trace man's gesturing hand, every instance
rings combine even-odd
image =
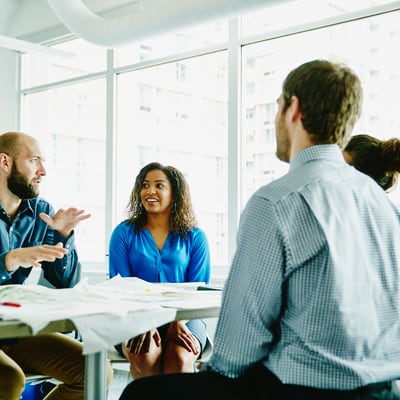
[[[52,217],[44,213],[39,214],[40,218],[44,221],[53,229],[57,231],[62,235],[67,238],[69,237],[74,229],[80,221],[87,219],[92,215],[90,214],[85,214],[85,210],[80,210],[76,208],[69,208],[66,210],[62,209],[58,210],[56,214]]]
[[[55,245],[43,245],[24,248],[20,248],[12,250],[6,255],[5,260],[5,266],[8,272],[13,271],[19,267],[27,268],[32,266],[33,267],[41,267],[41,262],[46,261],[51,262],[64,257],[68,252],[68,250],[64,248],[62,243],[59,243]]]

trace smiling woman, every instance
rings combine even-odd
[[[193,208],[188,184],[182,173],[172,166],[165,166],[157,162],[152,162],[142,168],[136,178],[127,209],[127,219],[120,223],[113,231],[109,247],[109,267],[110,277],[117,275],[124,277],[137,277],[150,282],[167,282],[171,283],[198,282],[210,283],[210,254],[206,235],[198,226]],[[194,372],[195,363],[205,347],[207,338],[205,322],[200,320],[174,322],[154,329],[129,341],[117,348],[130,362],[130,370],[133,378],[169,372]]]

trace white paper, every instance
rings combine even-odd
[[[203,291],[192,290],[194,285],[153,284],[136,278],[122,278],[118,276],[99,284],[90,286],[86,280],[71,289],[53,289],[38,285],[12,285],[0,286],[0,302],[11,302],[20,304],[20,307],[0,306],[0,319],[18,319],[30,326],[34,335],[45,327],[51,321],[69,319],[73,322],[82,337],[84,346],[84,353],[87,354],[103,350],[155,327],[160,326],[175,319],[178,308],[189,309],[195,309],[219,306],[220,297],[214,293]]]
[[[80,334],[81,334],[84,348],[83,353],[88,354],[106,349],[113,345],[126,341],[130,338],[147,331],[152,327],[157,327],[174,320],[176,313],[175,309],[158,308],[160,309],[143,310],[125,314],[101,314],[89,317],[85,316],[78,316],[71,318]]]

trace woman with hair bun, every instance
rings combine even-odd
[[[400,171],[400,139],[395,137],[386,140],[382,140],[366,134],[353,135],[343,152],[346,162],[353,166],[358,170],[370,176],[387,192],[396,185]]]

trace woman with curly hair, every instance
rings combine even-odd
[[[136,178],[127,208],[127,219],[116,226],[111,237],[109,247],[109,270],[110,278],[118,274],[122,277],[135,277],[151,282],[167,282],[171,283],[194,282],[210,282],[210,253],[206,235],[197,225],[197,221],[193,210],[189,188],[186,179],[179,170],[171,166],[165,166],[157,162],[152,162],[142,168]],[[131,339],[117,348],[130,362],[130,370],[133,379],[158,374],[176,372],[193,372],[195,363],[206,343],[206,326],[203,320],[196,319],[188,321],[175,321],[157,328]]]
[[[366,134],[359,134],[351,137],[343,152],[346,162],[352,165],[358,170],[370,176],[386,191],[395,187],[400,173],[400,139],[395,137],[386,140],[382,140]]]

